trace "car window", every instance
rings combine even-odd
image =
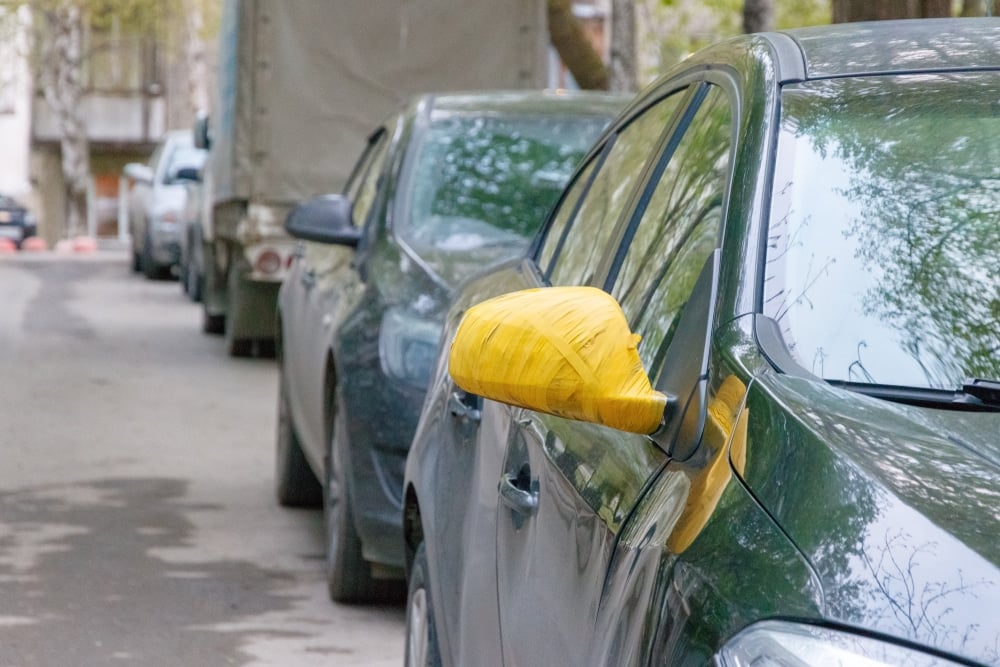
[[[650,146],[656,146],[684,96],[675,94],[660,101],[635,119],[620,131],[586,193],[573,220],[553,265],[546,275],[552,285],[582,285],[591,283],[610,240],[618,219],[622,213],[651,153]]]
[[[177,146],[169,155],[166,168],[164,172],[163,179],[163,183],[171,183],[176,180],[177,174],[180,170],[186,168],[201,169],[204,164],[207,152],[193,146]]]
[[[548,214],[569,178],[596,138],[608,124],[608,116],[574,113],[538,113],[531,112],[505,114],[443,114],[433,119],[415,149],[403,187],[406,195],[398,227],[399,233],[414,247],[440,251],[467,250],[482,247],[526,247]]]
[[[387,133],[383,133],[379,141],[368,154],[371,158],[359,178],[354,179],[358,185],[352,193],[349,188],[348,195],[353,203],[352,210],[352,221],[355,227],[363,226],[374,203],[378,185],[388,151],[389,140]]]
[[[568,222],[575,213],[581,197],[589,185],[596,165],[601,161],[602,150],[600,155],[594,157],[579,172],[577,177],[567,189],[553,215],[550,223],[545,230],[545,236],[541,244],[537,262],[543,273],[548,273],[552,259],[558,249]]]
[[[659,163],[654,169],[623,241],[624,252],[618,261],[620,268],[610,290],[620,304],[633,330],[640,334],[639,355],[654,379],[660,359],[669,342],[677,316],[689,297],[699,273],[712,250],[718,245],[722,225],[723,203],[730,163],[732,122],[729,100],[718,87],[707,87],[697,98],[680,122],[678,134],[669,141]]]
[[[802,368],[831,381],[953,390],[970,378],[1000,378],[1000,273],[996,269],[1000,245],[1000,208],[997,73],[862,77],[787,85],[782,92],[782,115],[774,177],[763,311],[779,323],[787,348]]]

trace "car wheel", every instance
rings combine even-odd
[[[302,450],[300,442],[294,427],[289,409],[284,368],[279,363],[279,381],[276,450],[276,493],[279,504],[290,507],[318,507],[322,505],[323,492],[322,487],[309,465]]]
[[[133,247],[132,252],[132,270],[134,273],[138,273],[142,271],[142,261],[140,253]]]
[[[431,592],[428,586],[428,568],[425,547],[421,542],[416,552],[410,574],[407,597],[405,667],[437,667],[441,665]]]
[[[141,262],[142,266],[142,270],[146,278],[152,280],[157,280],[162,278],[165,271],[165,267],[161,266],[153,259],[152,252],[152,243],[147,233],[144,239]]]
[[[324,501],[327,549],[326,554],[326,569],[329,594],[333,601],[351,603],[366,602],[385,598],[392,582],[375,580],[371,577],[369,565],[362,556],[362,546],[353,521],[350,485],[347,476],[347,462],[346,441],[343,434],[345,426],[339,399],[334,398],[334,408],[333,431],[326,459],[326,471],[324,489]]]
[[[198,273],[197,266],[189,259],[187,266],[185,284],[186,290],[189,297],[192,301],[197,302],[201,301],[201,277]]]

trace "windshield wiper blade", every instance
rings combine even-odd
[[[962,388],[953,390],[924,387],[916,387],[827,380],[831,385],[888,401],[916,406],[974,411],[1000,411],[1000,382],[992,380],[983,380],[975,379],[966,381]]]
[[[974,378],[964,381],[961,391],[965,394],[975,398],[987,405],[996,406],[1000,406],[1000,381]]]

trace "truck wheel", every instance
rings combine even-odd
[[[437,667],[441,665],[431,593],[428,585],[429,577],[425,546],[423,542],[417,548],[409,578],[409,584],[407,596],[405,667]]]
[[[214,314],[209,312],[207,307],[203,301],[202,318],[202,331],[209,334],[222,334],[225,330],[225,315],[221,314]]]
[[[279,504],[289,507],[318,507],[322,506],[323,492],[322,487],[308,464],[303,452],[291,418],[285,386],[287,381],[283,364],[279,364],[279,375],[276,474],[276,493]]]
[[[253,338],[239,336],[236,330],[237,317],[229,317],[225,325],[226,347],[227,353],[233,357],[247,357],[252,355],[253,349]],[[227,296],[228,310],[230,314],[240,313],[241,302],[245,297],[244,290],[236,263],[231,263],[227,272]]]

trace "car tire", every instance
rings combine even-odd
[[[192,301],[198,303],[201,299],[201,277],[198,273],[196,265],[188,259],[185,275],[185,286],[187,294]]]
[[[132,250],[132,262],[131,269],[133,273],[138,273],[142,272],[142,261],[140,253],[134,248]]]
[[[288,507],[321,507],[323,500],[323,488],[307,462],[294,426],[289,409],[284,368],[279,363],[279,381],[276,450],[276,496],[280,505]]]
[[[147,233],[144,239],[141,262],[142,266],[142,270],[146,278],[152,280],[158,280],[163,279],[168,267],[163,267],[154,260],[152,254],[152,243]]]
[[[442,664],[438,645],[432,595],[428,585],[429,579],[425,546],[422,542],[417,549],[409,576],[406,612],[406,637],[404,666],[409,667],[438,667]]]
[[[351,491],[348,475],[349,462],[346,442],[343,436],[345,425],[339,398],[334,398],[333,430],[326,459],[326,473],[323,487],[324,513],[326,532],[326,572],[329,595],[334,602],[347,603],[362,603],[390,599],[398,587],[398,582],[387,580],[376,580],[372,578],[369,563],[362,557],[362,545],[353,520]]]

